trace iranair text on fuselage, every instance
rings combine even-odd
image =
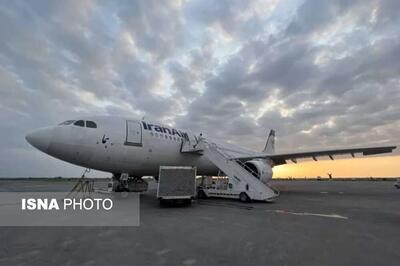
[[[187,138],[188,138],[188,134],[185,132],[164,126],[162,126],[154,124],[150,124],[144,121],[142,121],[143,127],[145,130],[158,132],[159,133],[168,134],[174,136],[176,135],[180,137]]]

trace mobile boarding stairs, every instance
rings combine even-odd
[[[228,176],[229,180],[229,187],[224,191],[213,189],[209,190],[205,189],[200,193],[204,193],[209,196],[240,199],[242,201],[247,201],[254,200],[271,202],[279,196],[279,191],[261,182],[258,173],[253,171],[241,161],[232,157],[224,148],[215,143],[209,141],[201,136],[194,139],[195,140],[186,139],[182,142],[181,151],[183,153],[191,153],[200,154],[209,160]]]

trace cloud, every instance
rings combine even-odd
[[[106,114],[144,117],[169,123],[176,126],[245,145],[259,150],[263,147],[267,132],[271,127],[277,130],[277,148],[281,150],[308,149],[331,146],[346,146],[358,144],[395,143],[400,141],[400,78],[400,55],[399,2],[393,0],[375,1],[275,1],[182,1],[178,0],[158,1],[123,1],[108,3],[87,0],[78,2],[24,1],[0,4],[0,138],[0,176],[61,175],[78,175],[81,169],[41,155],[24,141],[25,133],[34,128],[58,123],[69,118],[92,114]],[[17,167],[23,163],[25,168]]]

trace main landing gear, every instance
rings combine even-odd
[[[109,192],[143,192],[147,191],[148,187],[148,183],[145,181],[140,177],[129,177],[129,175],[125,173],[121,174],[114,174],[112,178],[112,181],[109,183],[108,188]]]

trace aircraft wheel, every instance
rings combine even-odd
[[[163,207],[167,205],[167,201],[163,199],[159,199],[159,203],[160,207]]]
[[[242,202],[250,202],[250,197],[246,194],[248,193],[242,192],[239,194],[239,200]]]
[[[207,197],[207,196],[205,192],[201,189],[197,192],[197,198],[202,199],[208,198]]]

